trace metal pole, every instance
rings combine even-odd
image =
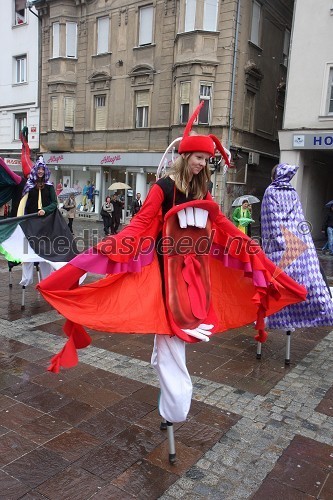
[[[0,225],[2,225],[20,222],[30,218],[34,218],[38,217],[38,213],[34,213],[32,214],[27,214],[22,216],[16,217],[12,217],[0,220]]]
[[[290,365],[290,356],[291,338],[291,331],[286,331],[286,352],[285,361],[285,365]]]
[[[24,286],[22,286],[22,293],[21,306],[21,310],[24,310],[25,308],[25,291],[26,287]]]
[[[256,357],[257,359],[261,359],[262,344],[259,340],[257,343],[257,350]]]
[[[176,459],[176,454],[175,445],[174,434],[173,423],[169,422],[164,419],[162,419],[160,426],[160,430],[167,430],[168,441],[169,449],[169,463],[173,465],[175,463]]]

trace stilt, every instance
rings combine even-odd
[[[22,286],[22,295],[21,306],[21,310],[24,310],[25,308],[25,291],[26,287],[24,286]]]
[[[290,355],[291,337],[291,331],[286,331],[286,352],[285,361],[285,365],[290,365]]]
[[[167,430],[168,441],[169,447],[169,462],[172,466],[176,461],[176,454],[175,445],[174,434],[173,423],[169,422],[164,419],[161,422],[160,426],[160,430]]]
[[[37,273],[38,283],[41,281],[40,273],[40,269],[38,261],[37,263],[34,263]]]
[[[262,344],[259,340],[257,343],[257,350],[256,357],[257,359],[261,359],[261,356]]]

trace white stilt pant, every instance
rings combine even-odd
[[[192,395],[192,382],[186,366],[185,345],[184,341],[175,336],[171,337],[164,335],[155,335],[154,343],[154,347],[151,359],[151,363],[157,372],[159,379],[161,391],[159,406],[160,415],[168,422],[181,422],[186,420],[190,408]]]

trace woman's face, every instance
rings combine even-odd
[[[188,157],[188,161],[187,159],[189,169],[193,176],[194,175],[198,175],[206,166],[210,156],[208,153],[200,152],[194,152]]]
[[[43,167],[38,167],[37,172],[37,176],[38,178],[42,178],[44,175],[45,171]]]
[[[111,202],[111,198],[108,196],[106,199],[106,203],[110,203]]]

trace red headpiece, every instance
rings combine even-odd
[[[229,158],[224,148],[218,138],[212,134],[208,135],[190,135],[193,123],[197,117],[205,101],[201,101],[201,102],[194,111],[187,124],[181,141],[178,150],[179,154],[186,153],[190,153],[195,151],[208,153],[211,157],[215,155],[215,150],[219,151],[223,157],[227,165],[230,166]]]

